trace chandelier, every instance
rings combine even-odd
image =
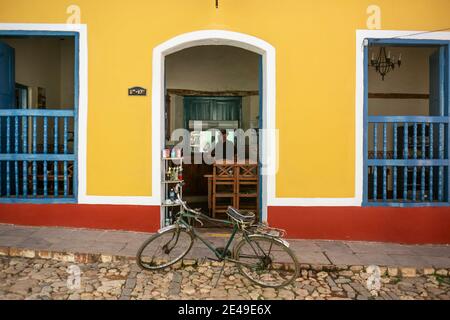
[[[400,53],[397,62],[394,56],[391,57],[391,53],[389,50],[387,54],[386,53],[386,48],[381,46],[378,55],[379,56],[375,58],[375,56],[373,52],[372,55],[370,65],[375,68],[376,72],[377,72],[381,75],[383,82],[385,77],[389,72],[394,70],[396,66],[401,67],[401,62],[402,56]]]

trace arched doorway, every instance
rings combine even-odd
[[[166,56],[187,48],[210,45],[235,46],[261,55],[261,84],[260,88],[261,118],[260,128],[267,131],[275,129],[275,49],[268,43],[255,37],[235,32],[216,30],[203,30],[184,34],[171,39],[156,47],[153,52],[152,135],[152,188],[153,198],[158,201],[162,201],[161,183],[163,176],[160,158],[165,138],[165,62]],[[261,175],[261,210],[260,217],[262,221],[267,221],[267,207],[275,196],[275,177],[270,168],[277,165],[276,138],[275,134],[264,134],[261,146],[261,164],[268,168],[261,170],[269,173]],[[161,224],[164,224],[164,217],[161,213]]]

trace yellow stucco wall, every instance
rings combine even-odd
[[[256,36],[272,44],[277,51],[277,126],[280,130],[280,168],[277,177],[277,197],[354,197],[355,122],[355,29],[366,29],[367,7],[372,4],[380,6],[382,11],[382,30],[432,30],[450,27],[450,0],[444,0],[248,0],[220,0],[220,10],[215,9],[214,0],[79,0],[75,1],[53,0],[0,0],[0,23],[65,23],[68,16],[65,9],[73,3],[81,7],[81,23],[88,25],[89,70],[87,187],[89,195],[130,196],[151,196],[151,95],[144,98],[127,97],[127,88],[136,85],[152,88],[152,49],[159,44],[179,34],[204,29],[219,29],[235,31]]]

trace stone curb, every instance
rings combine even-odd
[[[28,258],[50,259],[63,262],[82,263],[103,263],[127,261],[136,261],[135,257],[127,256],[102,254],[98,253],[87,253],[60,251],[55,251],[10,247],[0,247],[0,256]],[[381,275],[388,275],[391,277],[414,277],[422,275],[431,275],[435,274],[441,276],[450,276],[450,268],[440,268],[426,267],[422,268],[414,267],[402,267],[380,266]],[[299,269],[316,271],[337,272],[343,273],[348,272],[363,272],[369,266],[359,265],[323,265],[301,264]],[[176,269],[185,266],[206,266],[210,265],[215,266],[222,266],[221,262],[214,261],[210,262],[203,258],[196,259],[185,259],[181,262],[176,263],[172,268]]]

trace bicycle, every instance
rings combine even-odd
[[[179,190],[181,185],[176,185],[175,193],[181,205],[179,213],[176,215],[174,224],[161,229],[142,244],[137,253],[137,264],[144,270],[161,270],[173,265],[185,257],[192,248],[195,239],[199,239],[214,253],[218,260],[224,263],[219,275],[217,282],[223,271],[226,262],[234,262],[240,273],[253,282],[263,287],[279,288],[288,285],[298,277],[299,271],[299,266],[296,256],[289,247],[289,243],[282,238],[285,234],[283,230],[271,228],[264,224],[254,224],[255,214],[249,211],[242,211],[229,207],[227,211],[230,220],[215,219],[201,213],[200,209],[191,209],[181,198]],[[232,232],[224,248],[216,247],[209,241],[201,236],[191,222],[196,221],[203,225],[202,220],[225,224],[233,227]],[[242,233],[242,239],[230,250],[231,245],[238,233]]]

